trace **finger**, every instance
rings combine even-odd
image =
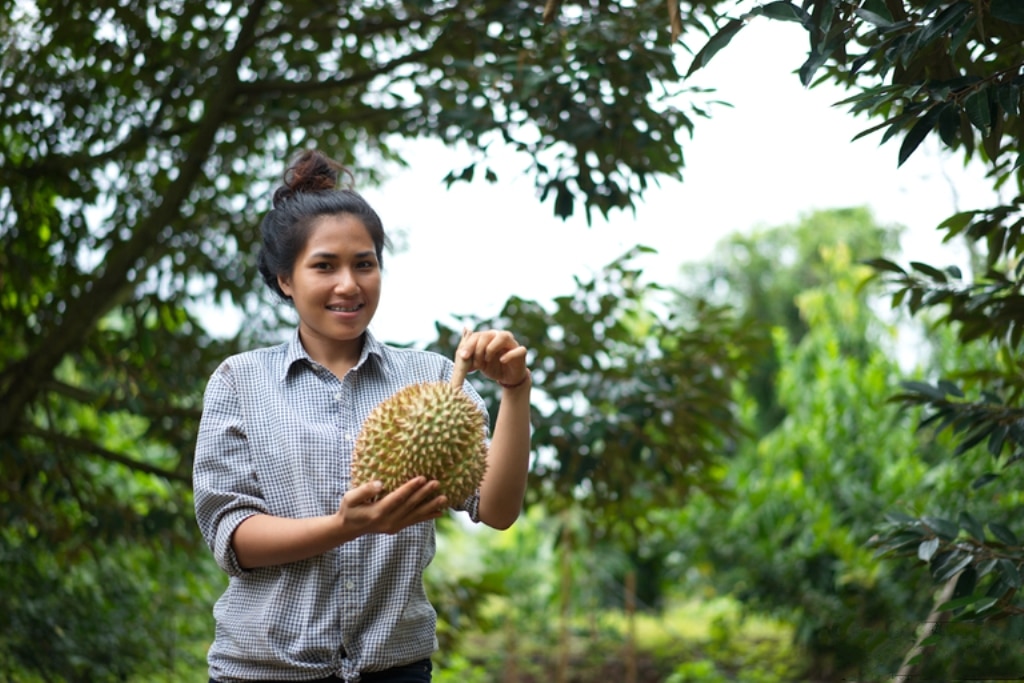
[[[430,480],[410,495],[406,501],[407,506],[412,507],[418,507],[428,503],[432,500],[436,500],[439,496],[440,483],[436,480]]]
[[[457,348],[456,353],[461,357],[467,360],[471,360],[475,356],[480,334],[479,332],[471,332],[468,328],[464,328],[463,333]]]
[[[483,349],[483,354],[487,362],[491,362],[495,359],[499,358],[502,352],[508,347],[510,336],[508,333],[496,332],[487,339]]]
[[[429,514],[439,514],[444,512],[449,506],[447,497],[443,495],[440,495],[424,501],[421,507]]]
[[[383,484],[379,481],[373,481],[361,485],[349,491],[345,496],[352,505],[362,505],[373,501],[383,490]]]
[[[407,502],[419,489],[427,484],[426,477],[417,477],[388,492],[381,500],[385,504],[388,509],[397,509]]]
[[[418,490],[430,483],[426,476],[418,476],[411,479],[395,489],[391,495],[397,494],[401,499],[407,499],[414,495]]]
[[[528,352],[526,347],[520,345],[504,353],[499,359],[501,363],[506,365],[520,359],[525,359]]]

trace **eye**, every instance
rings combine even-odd
[[[313,269],[322,270],[328,270],[332,268],[332,264],[325,261],[315,262],[312,266]]]

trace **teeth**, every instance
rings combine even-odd
[[[328,309],[333,311],[340,312],[354,312],[359,310],[360,306],[349,307],[335,306],[329,306]]]

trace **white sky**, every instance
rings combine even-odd
[[[648,191],[636,214],[617,213],[606,223],[597,213],[591,228],[580,214],[566,223],[554,217],[551,201],[539,203],[531,179],[520,172],[528,162],[514,156],[489,160],[502,177],[495,186],[480,179],[445,190],[442,179],[449,170],[465,167],[471,157],[430,141],[410,143],[406,148],[410,165],[380,187],[362,191],[381,216],[387,229],[404,233],[407,249],[386,259],[382,300],[372,330],[386,341],[421,343],[434,339],[435,319],[454,325],[453,314],[495,315],[510,295],[545,301],[574,291],[573,275],[586,278],[639,242],[655,248],[659,254],[637,261],[651,280],[674,284],[680,263],[701,258],[724,236],[758,226],[790,225],[812,210],[866,205],[880,222],[907,226],[906,258],[941,265],[962,261],[941,245],[935,226],[954,211],[991,206],[994,192],[978,170],[968,173],[958,159],[942,155],[930,139],[901,168],[897,168],[898,138],[880,146],[878,134],[851,143],[851,139],[870,124],[833,105],[847,95],[836,88],[805,89],[794,72],[804,60],[806,37],[797,25],[760,19],[747,27],[695,77],[695,84],[717,89],[714,97],[734,106],[714,108],[711,119],[697,119],[693,140],[684,140],[684,182],[667,181]]]

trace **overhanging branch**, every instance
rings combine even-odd
[[[131,272],[143,273],[145,269],[141,268],[160,246],[159,232],[179,215],[181,206],[203,172],[203,165],[237,93],[239,67],[252,42],[266,0],[250,3],[234,47],[226,57],[220,77],[192,137],[177,175],[159,202],[133,230],[130,237],[112,248],[104,261],[101,272],[66,309],[75,313],[66,316],[39,336],[32,348],[21,361],[7,368],[0,378],[0,404],[5,408],[0,413],[0,436],[14,433],[28,406],[38,395],[60,361],[81,343],[98,322],[121,298],[128,296],[134,284]]]
[[[191,476],[152,465],[148,463],[134,459],[124,454],[107,449],[85,438],[75,437],[53,431],[31,427],[22,431],[24,435],[38,438],[62,448],[96,456],[104,460],[122,465],[134,471],[147,474],[182,483],[191,486]]]

